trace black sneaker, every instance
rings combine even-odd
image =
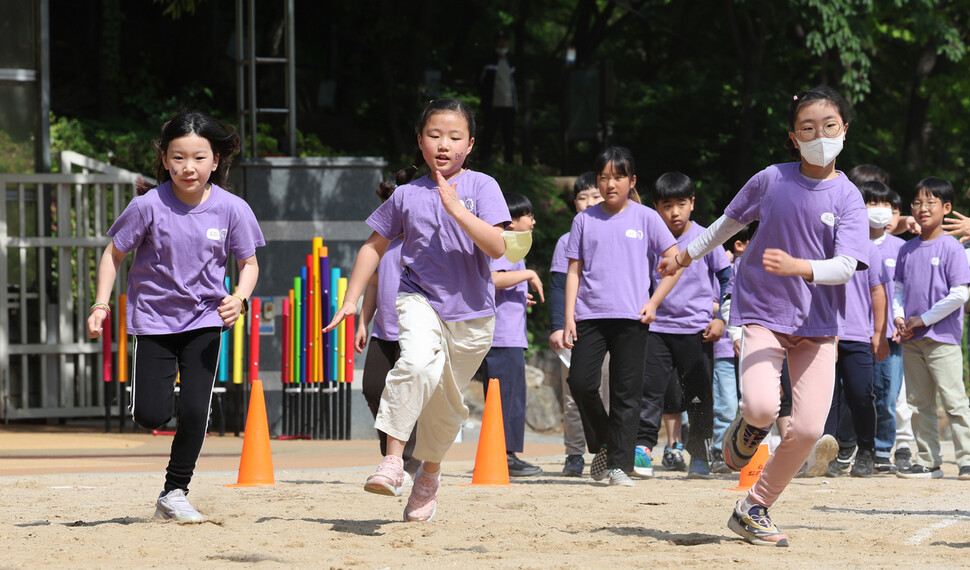
[[[894,455],[895,464],[899,472],[909,469],[912,465],[912,454],[910,448],[897,448]]]
[[[897,467],[892,463],[888,457],[880,457],[876,456],[874,460],[874,468],[873,470],[875,474],[895,474],[897,471]]]
[[[665,446],[662,461],[662,465],[670,471],[687,471],[687,466],[683,454],[683,442],[675,442],[673,446]]]
[[[727,465],[723,458],[723,455],[720,449],[711,447],[710,452],[711,457],[710,468],[710,472],[718,474],[730,473],[733,471]]]
[[[855,460],[851,468],[850,475],[854,477],[870,477],[873,475],[874,467],[874,450],[859,447]]]
[[[609,475],[610,471],[607,465],[607,449],[604,447],[595,454],[591,464],[590,475],[593,480],[600,481],[604,479]]]
[[[570,455],[566,458],[562,472],[562,476],[575,477],[581,477],[583,473],[585,462],[582,455]]]
[[[958,480],[970,480],[970,465],[964,465],[959,468]]]
[[[543,471],[539,466],[528,463],[518,458],[514,452],[507,452],[507,458],[509,474],[510,477],[524,477],[540,475]]]
[[[941,467],[937,466],[930,468],[917,464],[913,464],[911,467],[905,470],[900,470],[896,473],[897,477],[911,479],[938,479],[943,477],[943,473]]]
[[[827,477],[839,477],[849,475],[850,470],[852,465],[851,460],[855,451],[855,447],[840,447],[837,456],[829,464],[828,470],[826,474]]]

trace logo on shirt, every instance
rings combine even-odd
[[[888,267],[895,267],[896,265],[896,260],[891,258],[887,258],[886,260],[885,258],[885,265]]]
[[[938,257],[932,257],[930,260],[930,264],[934,266],[939,266],[940,264],[940,258]]]
[[[625,236],[632,239],[636,239],[643,240],[643,234],[642,230],[629,229],[625,231]]]
[[[473,214],[475,214],[475,203],[473,199],[469,198],[464,200],[460,200],[466,209]]]
[[[829,212],[824,212],[820,218],[823,223],[831,227],[834,227],[836,219],[833,213]]]
[[[221,230],[214,228],[209,228],[206,232],[206,238],[213,240],[219,240],[223,238],[224,234],[219,231]],[[225,232],[225,230],[222,231]]]

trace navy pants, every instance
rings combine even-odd
[[[873,450],[875,445],[876,416],[873,387],[873,364],[874,360],[869,342],[840,340],[838,344],[838,360],[836,364],[836,382],[829,415],[826,422],[824,433],[837,437],[840,418],[840,409],[843,398],[848,407],[859,447]]]
[[[482,370],[484,374],[484,386],[486,397],[491,378],[498,378],[501,398],[506,448],[507,452],[523,452],[527,392],[525,378],[524,348],[514,347],[492,347],[485,357]]]

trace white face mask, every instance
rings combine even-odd
[[[808,142],[803,142],[799,141],[799,150],[802,157],[809,163],[816,166],[823,167],[833,162],[843,148],[843,136],[832,138],[823,136]]]
[[[868,212],[869,224],[872,229],[884,228],[892,221],[892,209],[888,207],[869,207]]]

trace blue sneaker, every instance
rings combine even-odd
[[[562,476],[575,477],[581,477],[583,473],[585,462],[582,455],[570,455],[566,458],[562,472]]]
[[[710,469],[707,461],[700,459],[692,459],[689,466],[687,478],[690,479],[711,479],[712,477]]]
[[[740,500],[733,511],[728,524],[729,528],[751,544],[784,547],[789,547],[788,536],[780,531],[772,522],[765,507],[760,505],[755,505],[745,513],[740,510]]]
[[[635,453],[635,458],[633,475],[642,478],[649,478],[654,476],[652,461],[651,450],[644,446],[636,446]]]

